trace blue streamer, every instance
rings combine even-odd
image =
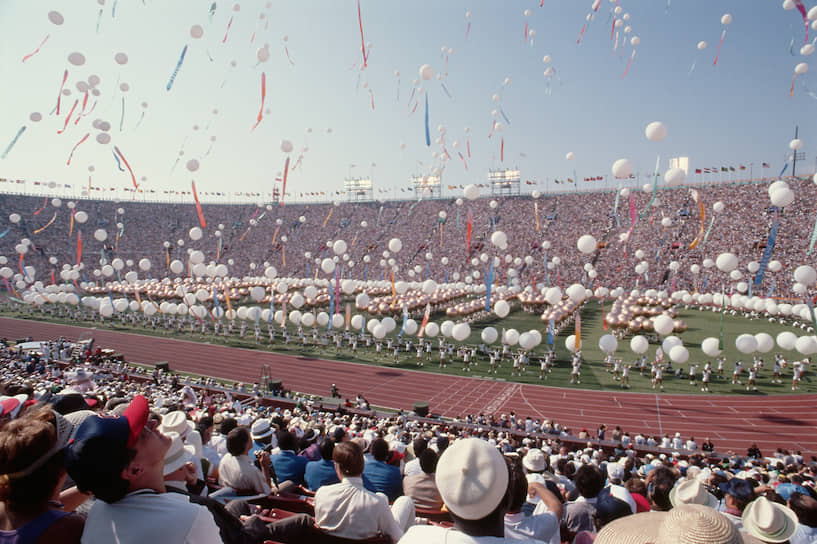
[[[113,154],[116,160],[119,171],[125,172],[123,171],[126,171],[122,168],[119,156],[118,155],[116,152],[112,151]]]
[[[755,277],[754,283],[755,287],[759,287],[761,284],[775,244],[779,224],[779,220],[776,217],[772,225],[764,252],[760,263],[760,267]]]
[[[428,96],[426,93],[425,100],[425,137],[426,145],[430,147],[429,117]]]
[[[771,297],[775,287],[775,283],[776,281],[773,277],[772,283],[767,293],[766,298]]]
[[[552,345],[553,345],[554,341],[554,320],[552,317],[549,321],[548,326],[548,332],[547,330],[548,335],[547,344]]]
[[[0,158],[5,159],[20,137],[27,128],[24,124],[18,131],[15,136],[6,148]]]
[[[185,45],[181,53],[180,57],[170,78],[166,87],[166,91],[170,91],[177,75],[181,67],[185,57],[188,47],[189,46]]]
[[[11,229],[11,227],[9,227],[6,229],[1,233],[0,234],[0,239],[1,239],[6,236]]]
[[[451,94],[447,88],[444,82],[441,82],[441,84],[442,88],[448,97],[453,100],[453,98]],[[398,99],[399,101],[399,97],[398,95]]]
[[[502,108],[500,107],[499,109],[500,113],[505,121],[507,125],[510,125],[511,123],[509,119]]]
[[[404,302],[403,309],[403,318],[402,325],[401,329],[398,334],[398,337],[400,337],[404,334],[407,323],[408,317],[408,312],[406,304]]]
[[[493,281],[494,269],[494,263],[492,259],[490,266],[489,271],[487,275],[486,282],[486,296],[485,311],[490,313],[491,303],[491,289]]]
[[[778,177],[781,177],[785,171],[786,171],[788,167],[788,163],[786,163],[780,173]]]

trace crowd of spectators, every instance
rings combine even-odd
[[[552,422],[538,426],[530,418],[474,416],[455,422],[416,418],[411,415],[328,411],[312,399],[298,398],[277,407],[261,398],[162,373],[142,374],[89,348],[70,362],[62,360],[72,347],[59,339],[38,356],[0,345],[0,540],[11,542],[53,542],[108,542],[346,542],[380,536],[383,542],[642,542],[792,542],[817,542],[817,460],[782,450],[766,456],[754,446],[743,455],[713,455],[708,441],[699,449],[693,439],[667,438],[667,449],[637,447],[640,441],[619,427],[599,426],[595,439],[586,429],[571,438]]]
[[[774,219],[780,219],[772,258],[782,262],[782,278],[767,272],[761,290],[788,297],[791,271],[805,261],[814,217],[810,204],[817,198],[817,189],[808,179],[790,179],[797,200],[783,211],[771,207],[764,183],[713,184],[695,187],[706,216],[702,217],[688,187],[660,188],[651,208],[651,193],[635,189],[627,196],[614,192],[528,196],[487,197],[459,203],[454,199],[261,206],[245,205],[203,205],[208,227],[201,241],[190,240],[188,231],[199,224],[194,205],[79,200],[72,210],[87,212],[87,223],[72,222],[68,202],[46,203],[47,211],[33,216],[43,205],[41,198],[4,195],[4,209],[21,215],[19,223],[10,223],[8,213],[0,218],[0,230],[11,229],[0,241],[0,255],[15,259],[14,247],[25,237],[32,243],[24,262],[37,268],[37,278],[47,281],[50,270],[76,264],[78,232],[83,233],[83,279],[94,281],[93,270],[117,256],[131,263],[122,273],[132,269],[140,272],[141,277],[170,275],[167,262],[176,258],[186,263],[189,249],[203,250],[207,262],[229,263],[231,276],[260,275],[266,262],[276,267],[281,275],[296,277],[323,276],[315,260],[330,255],[325,243],[343,238],[349,247],[340,277],[387,279],[391,271],[380,264],[394,257],[398,279],[449,281],[483,282],[489,271],[483,262],[472,263],[472,259],[484,253],[503,257],[494,277],[501,284],[516,282],[520,285],[588,283],[586,263],[594,264],[597,285],[678,289],[718,290],[729,280],[713,268],[693,275],[689,267],[728,250],[739,256],[742,270],[749,261],[760,261]],[[596,253],[585,257],[576,250],[577,238],[586,233],[594,236],[600,245]],[[507,249],[501,251],[490,242],[495,229],[507,234]],[[707,229],[714,219],[711,231],[693,250],[689,248],[702,225]],[[402,251],[383,257],[391,238],[402,240]],[[138,270],[135,264],[144,257],[154,263],[149,274]],[[107,231],[107,241],[97,242],[92,235],[98,228]],[[649,264],[646,274],[637,274],[634,267],[643,260]],[[47,228],[35,234],[38,229],[56,212],[56,220]],[[640,218],[631,226],[630,201]],[[723,212],[713,212],[715,202],[724,202]],[[670,273],[670,261],[681,264],[677,272]],[[466,241],[469,221],[472,226],[470,245]],[[634,257],[637,250],[644,251],[644,258]],[[505,255],[514,258],[506,266]],[[620,241],[629,232],[628,242]]]

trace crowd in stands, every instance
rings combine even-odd
[[[459,422],[422,419],[406,414],[377,415],[371,412],[331,412],[305,397],[274,408],[257,397],[189,381],[159,372],[140,374],[90,348],[69,363],[63,360],[71,346],[59,339],[38,356],[0,347],[0,542],[63,542],[356,542],[535,542],[560,543],[791,542],[817,542],[817,459],[781,450],[765,457],[755,446],[742,455],[715,456],[708,440],[699,448],[694,439],[668,438],[669,450],[641,448],[620,428],[599,427],[595,438],[586,430],[571,438],[552,422],[537,427],[530,418],[473,416]]]
[[[638,281],[642,287],[719,290],[725,279],[711,269],[693,276],[689,267],[730,250],[740,257],[742,267],[751,260],[760,261],[774,218],[780,219],[773,257],[783,264],[780,281],[768,273],[761,290],[787,297],[792,269],[805,261],[814,218],[811,206],[817,192],[810,179],[791,179],[790,184],[797,197],[794,203],[781,212],[771,208],[765,184],[715,184],[695,187],[706,216],[702,218],[689,188],[660,188],[651,209],[647,207],[652,195],[636,188],[626,198],[615,192],[529,196],[486,197],[457,204],[456,199],[319,204],[289,204],[282,206],[203,205],[208,227],[202,240],[192,242],[187,232],[199,223],[194,205],[80,200],[73,210],[88,212],[86,224],[73,223],[66,202],[35,217],[31,214],[44,206],[41,198],[4,195],[4,210],[20,214],[21,222],[12,225],[6,213],[0,219],[0,230],[11,229],[0,241],[0,255],[15,259],[14,246],[27,237],[33,244],[24,261],[37,269],[37,279],[48,278],[50,270],[76,264],[78,231],[83,231],[84,279],[94,281],[93,269],[117,256],[132,262],[123,274],[145,257],[152,261],[151,277],[168,275],[167,262],[177,258],[186,263],[189,249],[202,249],[208,262],[230,263],[230,276],[260,275],[264,262],[274,265],[281,275],[296,277],[322,276],[314,260],[327,254],[326,242],[342,239],[350,246],[341,277],[385,279],[388,271],[380,265],[391,238],[401,238],[403,250],[391,256],[399,267],[397,278],[407,280],[432,278],[439,282],[463,280],[475,270],[487,275],[483,262],[473,266],[471,260],[483,253],[518,258],[533,257],[532,263],[502,265],[495,276],[500,284],[518,281],[522,287],[538,283],[567,285],[587,279],[584,264],[593,261],[599,285],[630,288]],[[599,252],[585,258],[577,251],[576,240],[583,234],[592,234],[599,243]],[[489,240],[494,229],[507,233],[508,249],[500,252]],[[649,268],[643,276],[635,273],[635,251],[641,249]],[[706,228],[715,219],[706,241],[689,250],[703,222]],[[631,228],[630,199],[637,213],[646,212]],[[93,231],[103,229],[109,234],[105,243],[94,240]],[[34,234],[53,212],[58,216],[47,229]],[[470,246],[465,243],[469,217],[473,227]],[[668,271],[671,260],[681,263],[677,274]],[[721,213],[713,212],[713,205],[720,200],[726,207]],[[619,241],[630,230],[628,243]]]

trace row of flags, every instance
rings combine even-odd
[[[708,173],[731,172],[740,171],[744,171],[748,168],[744,165],[739,165],[737,169],[733,166],[727,166],[704,168],[696,168],[695,171],[696,174]],[[762,168],[770,168],[770,164],[765,162],[761,163]]]

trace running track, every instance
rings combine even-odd
[[[633,435],[638,432],[653,434],[680,432],[683,437],[695,436],[699,445],[708,435],[721,453],[730,449],[743,454],[750,443],[756,442],[764,453],[770,454],[778,447],[801,450],[805,454],[817,454],[817,395],[753,396],[694,396],[604,392],[559,388],[435,374],[387,367],[291,356],[258,350],[233,348],[188,341],[22,320],[0,318],[0,336],[10,338],[30,336],[36,339],[94,337],[98,345],[112,348],[124,354],[126,360],[139,363],[170,362],[171,369],[250,383],[257,381],[262,365],[269,364],[273,377],[282,379],[286,388],[310,394],[327,395],[333,382],[346,398],[362,394],[374,405],[410,410],[414,401],[429,401],[432,412],[450,417],[472,413],[506,413],[513,411],[519,416],[558,421],[576,431],[585,426],[593,432],[602,422],[613,428],[618,424]]]

